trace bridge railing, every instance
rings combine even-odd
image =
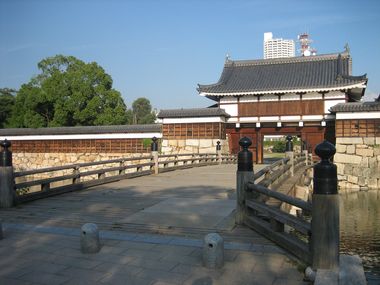
[[[12,154],[8,149],[11,145],[9,141],[4,141],[0,143],[4,150],[0,152],[0,179],[1,183],[0,196],[0,208],[10,207],[16,203],[20,203],[82,189],[119,180],[164,172],[173,170],[226,163],[232,163],[236,161],[236,156],[221,153],[219,143],[215,153],[195,154],[180,154],[158,155],[156,146],[157,140],[153,140],[151,154],[127,158],[120,158],[108,160],[74,164],[15,172],[12,166]]]
[[[319,163],[312,166],[307,166],[306,170],[314,169],[312,202],[304,200],[269,189],[270,182],[275,179],[265,178],[258,183],[257,179],[270,173],[269,169],[273,169],[283,164],[284,160],[253,174],[252,165],[248,165],[251,154],[248,149],[251,142],[246,137],[239,142],[243,149],[238,156],[237,187],[237,205],[236,222],[250,227],[268,238],[290,252],[304,262],[311,265],[313,269],[326,269],[335,270],[339,265],[339,204],[337,192],[337,176],[336,167],[329,160],[335,152],[334,146],[326,141],[317,146],[315,152],[322,159]],[[291,214],[276,206],[267,202],[269,197],[297,208],[296,214]],[[300,156],[294,155],[294,166],[305,162],[307,155]],[[275,171],[273,176],[280,176]],[[283,171],[288,167],[282,167]]]

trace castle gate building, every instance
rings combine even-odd
[[[230,151],[236,154],[239,150],[238,140],[245,135],[253,140],[251,148],[254,154],[254,158],[257,163],[262,163],[263,157],[263,139],[265,135],[294,135],[300,137],[308,146],[310,150],[326,138],[335,144],[335,115],[330,112],[330,108],[338,103],[353,102],[359,101],[364,94],[367,82],[367,75],[357,76],[352,76],[352,60],[350,54],[346,51],[340,54],[330,54],[314,56],[255,60],[234,60],[226,59],[222,73],[218,82],[214,84],[204,85],[198,85],[198,91],[200,95],[216,101],[218,107],[225,110],[230,116],[226,123],[226,131],[229,142]]]

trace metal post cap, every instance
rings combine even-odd
[[[221,147],[219,139],[216,143],[217,143],[216,149],[217,151],[221,150]]]
[[[11,142],[6,139],[2,141],[1,140],[0,145],[6,150],[11,146]]]
[[[157,141],[158,141],[157,137],[154,136],[152,139],[151,147],[151,151],[158,151],[158,145]]]
[[[285,151],[288,152],[292,152],[293,150],[293,144],[292,140],[294,138],[290,135],[287,135],[286,137],[287,143],[286,141]]]
[[[253,171],[252,152],[248,150],[249,146],[253,143],[252,142],[248,137],[244,137],[240,139],[239,144],[243,149],[238,153],[238,171]]]
[[[252,146],[252,142],[248,137],[244,137],[239,140],[239,144],[243,149],[244,150],[248,150],[248,148],[251,144]]]
[[[336,150],[334,145],[329,142],[325,140],[321,143],[317,145],[315,149],[315,153],[321,158],[320,162],[314,166],[314,194],[323,194],[328,195],[337,194],[337,166],[330,162],[330,158],[335,154]]]
[[[10,145],[11,147],[11,142],[6,139],[2,141],[1,140],[0,144],[4,150],[0,151],[0,166],[5,167],[12,166],[12,153],[9,149]]]
[[[322,160],[323,161],[329,160],[336,152],[336,150],[335,146],[326,140],[324,140],[324,141],[316,146],[315,151],[315,152]]]

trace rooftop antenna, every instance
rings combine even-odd
[[[308,56],[315,55],[317,54],[317,50],[311,47],[310,44],[314,41],[309,38],[309,34],[305,32],[306,33],[300,33],[302,34],[298,35],[298,41],[301,47],[299,50],[301,54],[301,56]]]
[[[225,60],[225,62],[229,62],[230,61],[230,57],[229,53],[226,53]]]
[[[344,47],[345,48],[345,52],[350,53],[350,48],[348,43],[346,43]]]

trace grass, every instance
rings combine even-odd
[[[284,158],[285,156],[285,154],[283,153],[264,153],[264,157],[267,158]]]

